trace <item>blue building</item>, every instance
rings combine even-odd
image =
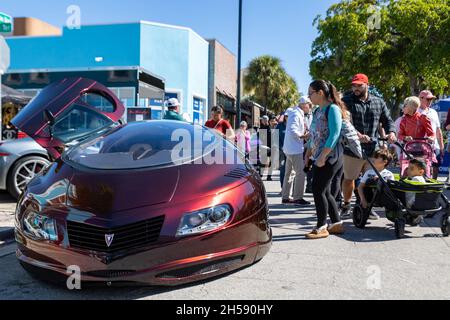
[[[208,93],[208,61],[209,43],[192,30],[188,28],[142,21],[137,23],[131,23],[83,26],[79,29],[64,28],[61,35],[43,36],[14,36],[6,39],[11,51],[11,66],[2,79],[6,85],[33,97],[41,89],[51,82],[67,76],[84,76],[100,81],[113,90],[128,108],[128,121],[148,119],[158,119],[162,117],[164,100],[173,97],[178,98],[182,105],[182,112],[188,114],[194,122],[204,123],[207,117]]]

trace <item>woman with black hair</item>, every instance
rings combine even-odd
[[[345,105],[341,100],[339,93],[333,84],[330,82],[322,80],[316,80],[310,84],[309,92],[309,96],[313,104],[320,106],[314,115],[315,126],[315,130],[311,132],[312,146],[306,158],[308,161],[311,156],[314,162],[312,167],[313,175],[313,194],[318,218],[317,227],[310,233],[305,236],[309,239],[316,239],[325,238],[332,234],[342,234],[344,230],[343,224],[340,218],[339,210],[335,198],[331,192],[331,188],[333,179],[342,169],[343,165],[342,157],[343,153],[343,146],[340,140],[343,119],[347,119],[348,115]],[[327,216],[329,215],[332,223],[329,227],[327,224]]]

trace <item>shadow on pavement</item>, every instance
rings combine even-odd
[[[14,203],[17,201],[6,191],[0,191],[0,203]]]
[[[110,300],[132,300],[151,297],[155,295],[167,293],[199,286],[227,277],[251,267],[258,263],[259,261],[251,265],[208,279],[189,284],[178,286],[168,287],[126,284],[108,287],[105,285],[82,285],[82,290],[67,290],[63,283],[59,285],[41,280],[29,274],[23,270],[17,262],[12,263],[18,265],[13,267],[20,268],[21,276],[3,284],[5,287],[0,289],[0,299],[15,299],[8,295],[8,286],[20,287],[20,300],[34,299],[47,300],[87,300],[91,299]]]

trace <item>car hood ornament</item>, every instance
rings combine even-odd
[[[105,241],[108,248],[110,247],[112,243],[114,238],[114,234],[105,234]]]

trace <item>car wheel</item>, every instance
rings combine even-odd
[[[47,159],[39,156],[29,156],[23,158],[16,162],[10,170],[8,175],[7,186],[7,190],[13,197],[17,199],[31,179],[33,178],[43,170],[51,164]]]

